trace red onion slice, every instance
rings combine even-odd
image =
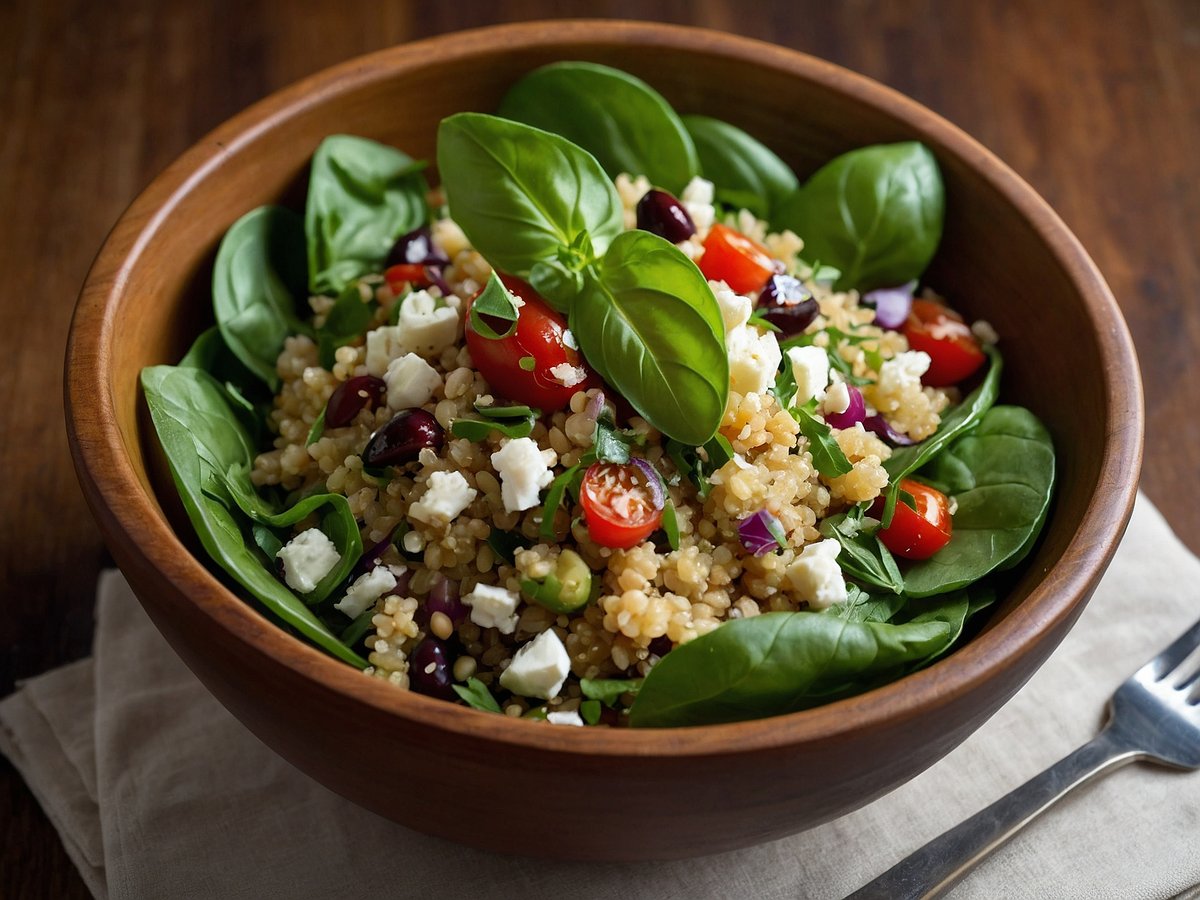
[[[911,309],[916,282],[911,282],[898,287],[876,289],[863,295],[862,299],[864,304],[875,307],[875,324],[888,329],[896,329],[901,327],[907,319]]]
[[[864,420],[866,413],[865,402],[861,393],[858,388],[847,384],[847,390],[850,400],[847,409],[840,413],[825,412],[824,416],[826,423],[831,427],[841,429],[849,428]]]
[[[740,521],[738,525],[739,537],[744,547],[755,556],[762,556],[781,548],[786,544],[786,537],[778,518],[765,509],[761,509]]]
[[[883,417],[879,414],[865,418],[862,423],[865,429],[874,433],[881,438],[896,446],[911,446],[919,442],[902,433],[896,432]]]
[[[648,461],[640,457],[630,457],[630,463],[638,468],[642,473],[646,481],[655,510],[663,510],[665,503],[665,493],[661,476]]]

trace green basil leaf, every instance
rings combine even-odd
[[[597,461],[624,464],[629,463],[631,442],[628,436],[616,428],[610,416],[603,413],[596,421],[593,437],[593,447]]]
[[[500,103],[499,115],[561,135],[594,155],[611,178],[623,173],[646,176],[651,182],[678,195],[689,180],[700,172],[696,150],[688,131],[667,101],[641,79],[610,67],[586,62],[563,62],[544,66],[526,75],[511,88]]]
[[[595,270],[586,278],[585,289],[576,299],[570,311],[570,327],[590,365],[629,402],[642,417],[668,437],[696,447],[711,439],[723,416],[729,387],[729,367],[720,310],[709,286],[693,262],[676,247],[650,232],[628,231],[618,236]]]
[[[560,251],[586,238],[588,256],[602,254],[623,227],[623,207],[614,187],[592,156],[563,138],[526,125],[483,114],[461,113],[443,120],[438,131],[438,166],[452,215],[475,248],[499,269],[527,279],[537,262],[557,260]],[[561,310],[565,308],[560,299],[547,297]]]
[[[222,239],[214,265],[212,282],[214,313],[224,343],[244,366],[277,393],[280,384],[276,363],[287,336],[307,331],[297,317],[295,298],[306,296],[303,223],[299,216],[283,207],[265,206],[251,211],[235,222]]]
[[[597,679],[581,678],[580,687],[584,697],[599,701],[610,708],[615,707],[621,696],[628,693],[636,695],[644,684],[644,679]]]
[[[828,702],[832,698],[859,692],[904,673],[910,665],[924,660],[945,647],[958,635],[953,623],[934,618],[897,625],[872,621],[857,622],[815,612],[781,612],[727,621],[709,633],[675,648],[650,670],[631,709],[630,724],[637,727],[670,727],[721,723],[782,714]]]
[[[828,478],[837,477],[849,473],[853,467],[833,436],[831,427],[803,407],[793,407],[787,408],[799,424],[801,432],[807,440],[814,463],[819,473]]]
[[[597,700],[586,700],[581,702],[579,710],[581,716],[587,725],[596,725],[600,722],[602,710],[602,704]]]
[[[996,569],[1008,567],[1027,551],[1046,517],[1055,479],[1055,460],[1052,442],[1046,429],[1031,412],[1018,406],[996,406],[985,413],[974,430],[957,440],[917,475],[928,475],[947,487],[957,506],[950,543],[931,558],[911,564],[905,572],[905,592],[917,597],[943,593],[971,584]]]
[[[472,677],[467,680],[466,685],[453,684],[452,687],[459,697],[472,707],[487,712],[502,713],[499,705],[486,686],[476,678]]]
[[[509,438],[520,438],[530,436],[536,423],[536,416],[531,412],[525,419],[506,420],[460,417],[451,423],[451,433],[456,437],[478,442],[486,441],[493,431]]]
[[[539,531],[540,536],[546,541],[553,542],[557,540],[554,527],[555,514],[562,503],[570,482],[583,470],[581,464],[576,464],[556,476],[548,488],[542,510],[542,516]]]
[[[532,415],[536,418],[541,412],[527,405],[509,404],[500,405],[493,403],[481,403],[477,400],[474,404],[474,408],[481,416],[491,419],[525,419]]]
[[[695,145],[703,177],[713,182],[717,201],[732,207],[749,209],[757,218],[770,220],[774,210],[798,188],[799,182],[789,166],[767,147],[741,129],[729,123],[701,115],[684,115],[682,120]]]
[[[308,281],[314,293],[339,292],[363,275],[380,270],[397,238],[427,223],[429,214],[426,198],[428,186],[421,171],[426,165],[393,148],[364,138],[346,135],[332,135],[322,142],[313,156],[304,222],[308,249]]]
[[[568,309],[572,300],[582,290],[583,284],[582,273],[565,265],[557,260],[539,260],[530,268],[529,283],[539,295],[546,299],[555,309],[562,310]]]
[[[151,416],[183,504],[202,545],[213,560],[283,622],[336,657],[362,669],[367,662],[341,642],[307,606],[263,565],[247,535],[251,524],[231,497],[227,502],[213,497],[225,490],[226,472],[232,464],[251,462],[255,451],[246,433],[233,416],[219,384],[204,371],[188,367],[155,366],[143,369],[141,379]]]
[[[907,142],[866,147],[843,154],[821,168],[782,205],[772,224],[779,228],[790,228],[805,240],[805,250],[842,271],[835,288],[867,290],[903,284],[920,276],[931,260],[941,238],[944,214],[944,188],[934,155],[921,143]]]
[[[680,546],[680,532],[677,511],[674,503],[668,494],[665,499],[662,517],[662,527],[667,538],[668,544],[671,550],[678,550]]]
[[[471,303],[469,317],[470,326],[476,333],[489,340],[499,340],[507,337],[515,332],[519,313],[512,295],[500,280],[497,274],[493,271],[483,289]],[[504,332],[497,332],[483,317],[485,316],[509,323]]]

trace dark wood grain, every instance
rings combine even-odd
[[[468,26],[572,14],[579,7],[555,2],[462,2],[455,4],[294,4],[265,0],[203,4],[16,0],[0,5],[0,267],[7,277],[2,301],[11,323],[0,335],[7,376],[0,380],[0,462],[7,477],[0,528],[0,694],[21,679],[88,652],[92,584],[105,556],[70,467],[62,425],[60,365],[72,304],[92,257],[121,210],[155,173],[205,132],[260,96],[318,69],[366,51]],[[1092,253],[1123,307],[1139,348],[1146,388],[1148,436],[1143,486],[1189,546],[1200,550],[1200,514],[1191,480],[1200,463],[1200,368],[1192,361],[1200,343],[1200,266],[1196,245],[1200,221],[1200,7],[1188,0],[1149,0],[1104,6],[1081,0],[980,3],[878,2],[683,3],[663,2],[588,3],[587,15],[647,18],[725,29],[820,55],[896,87],[957,123],[1008,162],[1051,202]],[[0,774],[0,896],[85,896],[85,890],[27,789],[5,763]]]

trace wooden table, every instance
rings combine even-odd
[[[0,266],[6,282],[0,301],[12,321],[0,333],[6,372],[0,383],[0,470],[5,474],[0,521],[0,696],[21,679],[89,653],[93,585],[106,556],[75,481],[63,432],[60,372],[71,310],[89,263],[115,218],[154,174],[211,128],[256,99],[310,72],[367,51],[465,27],[562,15],[570,5],[543,0],[515,2],[293,4],[260,0],[221,3],[12,0],[0,5]],[[1095,257],[1126,314],[1141,356],[1148,415],[1143,487],[1191,549],[1200,551],[1200,506],[1194,480],[1200,456],[1200,193],[1200,6],[1190,0],[1140,0],[1104,5],[1081,0],[972,3],[884,0],[676,3],[587,3],[588,14],[642,17],[729,30],[825,57],[904,91],[960,125],[1003,158],[1048,199]],[[0,896],[87,896],[51,825],[10,765],[0,762]]]

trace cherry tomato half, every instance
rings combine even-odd
[[[494,340],[484,337],[472,327],[468,309],[465,331],[466,342],[475,366],[499,397],[550,412],[565,407],[574,393],[595,386],[599,383],[578,352],[563,342],[567,326],[565,318],[549,307],[527,283],[509,276],[501,276],[505,286],[525,302],[519,310],[515,331],[506,337]],[[568,364],[574,372],[582,371],[584,379],[570,386],[550,370],[564,363]],[[496,331],[501,332],[505,323],[497,322]]]
[[[386,269],[384,275],[386,281],[394,294],[400,295],[407,284],[415,288],[429,287],[433,282],[428,276],[425,265],[417,263],[405,263],[391,266]]]
[[[636,465],[596,462],[586,470],[580,491],[580,501],[590,536],[598,545],[621,549],[630,548],[644,540],[661,525],[663,510],[663,502],[657,485],[649,485],[645,472]]]
[[[921,379],[923,384],[938,387],[950,386],[964,380],[980,368],[986,359],[978,341],[960,315],[935,301],[913,300],[911,312],[902,329],[911,349],[926,352],[931,358],[930,368]]]
[[[952,530],[952,520],[947,496],[936,489],[909,479],[901,479],[899,489],[911,495],[917,505],[915,510],[902,501],[897,502],[892,520],[888,527],[879,529],[877,536],[894,555],[913,560],[927,559],[943,548],[950,541]],[[872,509],[872,515],[881,515],[883,503],[880,499]]]
[[[696,262],[707,279],[715,281],[723,281],[736,293],[746,295],[761,289],[772,275],[781,273],[784,267],[761,245],[737,231],[718,223],[712,226],[703,244],[704,252]]]

